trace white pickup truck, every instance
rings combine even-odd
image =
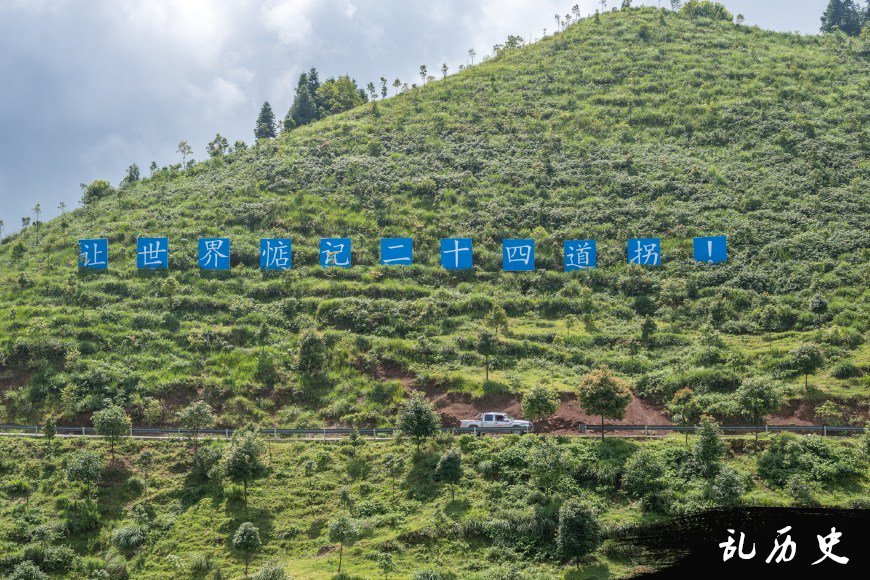
[[[489,428],[512,429],[514,433],[521,434],[532,432],[534,428],[533,424],[528,421],[515,419],[506,413],[500,412],[485,412],[470,420],[460,420],[460,428],[471,428],[484,429]]]

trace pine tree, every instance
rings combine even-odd
[[[310,123],[318,118],[318,111],[313,94],[311,91],[312,82],[311,84],[308,73],[302,73],[299,78],[296,89],[294,101],[287,115],[284,120],[284,129],[287,130]],[[316,85],[319,87],[319,80]]]
[[[275,121],[275,116],[273,111],[269,102],[265,101],[262,106],[256,122],[254,133],[257,139],[272,138],[276,136]]]

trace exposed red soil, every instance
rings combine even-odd
[[[811,425],[815,424],[814,415],[815,406],[810,402],[806,401],[797,401],[784,406],[780,413],[768,416],[767,423],[771,425]]]

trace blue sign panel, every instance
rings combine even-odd
[[[413,240],[410,238],[381,238],[381,265],[412,265]]]
[[[696,261],[710,263],[719,263],[727,261],[727,255],[726,236],[715,236],[711,237],[698,237],[694,238],[694,257]]]
[[[198,241],[198,260],[200,268],[204,270],[230,270],[230,238],[200,238]]]
[[[535,267],[534,250],[535,244],[533,239],[505,239],[502,244],[503,260],[503,265],[502,267],[504,271],[533,271]]]
[[[593,268],[597,267],[597,248],[595,240],[565,240],[563,245],[564,251],[564,272],[573,271],[582,269]]]
[[[138,269],[168,269],[168,238],[163,237],[161,238],[138,238],[137,243],[137,258],[136,260]]]
[[[79,251],[78,262],[80,268],[103,270],[107,269],[108,259],[108,239],[104,238],[98,238],[96,239],[83,239],[79,240]]]
[[[321,238],[320,243],[320,265],[325,268],[330,267],[338,267],[349,268],[351,264],[351,242],[350,238]]]
[[[641,238],[637,239],[630,239],[628,242],[628,263],[649,266],[659,266],[661,262],[661,257],[660,240],[657,238]]]
[[[275,238],[271,239],[261,239],[260,250],[260,268],[266,270],[286,270],[292,268],[292,244],[291,239],[283,238]]]
[[[472,255],[473,251],[471,238],[449,238],[440,240],[440,250],[442,267],[449,270],[454,270],[471,269],[473,266]]]

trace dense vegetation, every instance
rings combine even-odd
[[[626,577],[662,565],[614,534],[623,527],[660,521],[665,516],[719,505],[867,507],[869,439],[777,436],[760,453],[750,452],[751,438],[720,439],[714,424],[705,423],[686,445],[680,437],[642,443],[619,439],[599,441],[566,437],[510,436],[498,438],[440,437],[416,445],[408,440],[372,441],[351,438],[339,443],[274,443],[246,434],[231,442],[204,441],[197,450],[179,441],[121,440],[111,461],[109,443],[80,439],[3,439],[0,451],[0,576],[18,579],[67,578],[239,578],[246,571],[257,579],[308,578],[342,578],[487,579],[603,578]]]
[[[251,148],[215,140],[208,161],[172,167],[141,179],[137,167],[117,189],[99,180],[84,190],[84,207],[7,237],[0,246],[0,422],[84,421],[109,402],[123,407],[137,424],[176,424],[176,410],[202,398],[218,411],[218,424],[300,426],[390,424],[408,388],[509,402],[540,385],[570,396],[588,373],[607,368],[638,396],[676,420],[708,413],[723,421],[745,420],[759,414],[749,379],[761,380],[776,396],[767,413],[791,398],[807,420],[817,421],[817,407],[827,421],[863,423],[868,403],[868,229],[870,63],[859,38],[774,33],[712,17],[698,9],[676,13],[646,8],[590,16],[530,46],[501,45],[497,55],[451,76],[257,141]],[[233,238],[232,270],[228,273],[202,273],[195,264],[196,238],[215,234]],[[500,241],[510,236],[537,240],[536,273],[500,272]],[[135,239],[147,235],[169,235],[171,252],[169,272],[135,271]],[[473,237],[476,270],[450,273],[438,267],[438,238]],[[292,237],[294,270],[272,275],[259,271],[259,237]],[[661,269],[643,269],[625,265],[625,239],[636,236],[661,236],[665,255]],[[76,271],[76,239],[99,236],[110,239],[110,270],[100,273]],[[562,240],[597,238],[599,269],[562,273]],[[316,263],[318,237],[353,237],[353,268],[322,270]],[[416,265],[390,268],[377,265],[379,237],[413,236]],[[711,267],[691,260],[692,235],[729,235],[729,263]]]

